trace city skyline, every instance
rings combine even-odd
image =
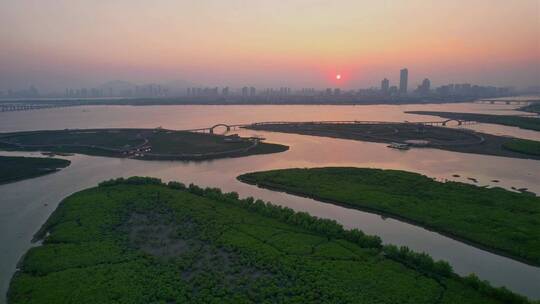
[[[424,78],[420,83],[409,85],[409,68],[402,68],[399,72],[399,79],[395,85],[386,77],[380,82],[380,86],[374,85],[364,88],[343,88],[340,82],[342,74],[335,74],[336,81],[333,87],[266,87],[243,86],[233,87],[225,85],[208,86],[186,82],[180,82],[169,84],[150,83],[144,84],[139,84],[118,80],[110,81],[95,87],[87,87],[65,88],[63,93],[59,91],[42,94],[34,85],[18,90],[9,89],[4,92],[0,90],[0,98],[26,98],[49,97],[88,98],[117,97],[178,97],[182,96],[193,97],[239,96],[246,97],[262,95],[269,96],[283,96],[292,95],[301,96],[336,95],[335,92],[344,93],[351,95],[374,95],[374,91],[379,96],[428,96],[435,92],[441,96],[448,96],[460,91],[459,95],[475,95],[479,97],[484,94],[477,91],[486,89],[492,93],[494,89],[506,92],[536,92],[540,90],[540,86],[532,86],[526,89],[517,89],[511,86],[487,86],[462,82],[443,84],[439,86],[432,86],[430,78]],[[459,90],[453,91],[454,85],[458,88],[467,88],[463,91]],[[408,89],[416,85],[416,89]],[[476,89],[477,93],[472,94]]]
[[[312,87],[339,87],[349,89],[377,86],[384,77],[397,84],[400,77],[393,72],[407,66],[412,72],[407,85],[411,91],[427,77],[436,85],[464,82],[484,85],[526,87],[540,84],[540,40],[539,1],[523,0],[508,6],[505,1],[458,1],[433,3],[419,0],[395,3],[382,1],[344,1],[337,5],[330,1],[294,0],[285,4],[272,1],[183,2],[159,0],[153,3],[149,10],[145,4],[120,0],[111,2],[71,1],[40,2],[5,0],[0,5],[0,38],[3,42],[0,54],[0,90],[29,88],[32,84],[44,92],[61,91],[69,87],[94,87],[115,78],[136,83],[167,83],[181,81],[203,86]]]

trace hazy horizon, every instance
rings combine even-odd
[[[292,0],[284,3],[273,1],[184,1],[160,0],[151,2],[119,0],[113,1],[56,1],[4,0],[0,5],[0,40],[0,90],[27,88],[32,84],[44,92],[61,91],[68,87],[92,87],[116,79],[139,83],[167,83],[181,80],[200,85],[240,87],[246,85],[261,87],[334,87],[353,88],[377,86],[383,78],[388,78],[394,86],[398,81],[400,68],[408,67],[411,87],[428,77],[434,85],[462,82],[486,85],[527,87],[540,84],[540,0],[504,1],[500,0],[452,1],[320,1]],[[338,73],[344,76],[338,83],[334,77]]]

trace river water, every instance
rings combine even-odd
[[[146,161],[77,155],[64,157],[72,161],[72,165],[58,173],[0,186],[0,293],[5,294],[11,277],[21,256],[32,246],[30,241],[33,235],[46,220],[62,198],[74,192],[95,185],[102,180],[122,176],[143,175],[221,188],[225,191],[236,191],[242,196],[253,196],[321,217],[335,219],[348,228],[356,228],[381,237],[385,243],[408,246],[416,251],[425,251],[435,258],[448,261],[459,275],[473,273],[497,286],[502,286],[535,299],[540,299],[540,268],[527,265],[471,246],[416,226],[376,215],[264,189],[238,182],[235,177],[245,172],[294,167],[349,166],[400,169],[422,173],[435,178],[471,182],[467,177],[476,178],[479,185],[525,188],[540,194],[540,161],[516,159],[451,152],[432,149],[414,149],[403,151],[389,149],[383,144],[289,134],[235,130],[242,135],[261,135],[269,141],[289,145],[291,150],[282,153],[198,162],[162,161]],[[219,123],[233,124],[266,121],[360,120],[397,121],[436,121],[442,119],[435,117],[403,114],[410,110],[450,111],[501,114],[523,114],[513,110],[511,106],[467,103],[463,104],[423,105],[313,106],[92,106],[5,113],[0,113],[0,132],[47,129],[128,127],[161,127],[180,130],[210,126]],[[516,128],[485,124],[470,126],[484,132],[540,140],[540,133]],[[41,155],[36,153],[0,152],[3,155]]]

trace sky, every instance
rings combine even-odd
[[[117,79],[141,83],[164,83],[182,81],[211,86],[304,87],[330,87],[357,88],[377,86],[385,76],[395,85],[399,79],[399,70],[405,67],[409,69],[410,84],[415,85],[427,77],[436,85],[458,82],[466,82],[487,85],[527,87],[540,84],[540,0],[333,0],[329,1],[307,0],[229,0],[225,1],[211,0],[0,0],[0,90],[19,89],[34,85],[42,91],[63,90],[67,87],[92,87],[108,81]],[[339,83],[335,78],[336,73],[343,75]]]

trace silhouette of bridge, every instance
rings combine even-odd
[[[220,128],[221,127],[225,128],[225,133],[226,133],[234,129],[251,125],[252,124],[231,124],[231,125],[223,123],[219,123],[207,128],[201,128],[184,130],[184,131],[193,132],[197,132],[214,134],[216,129]]]
[[[66,104],[68,103],[57,104],[53,103],[49,104],[13,104],[3,103],[5,104],[0,103],[0,112],[5,112],[24,111],[33,110],[44,109],[57,108],[73,106],[77,106],[79,104]]]
[[[400,124],[404,123],[413,124],[417,124],[435,126],[447,126],[451,122],[455,122],[459,125],[469,125],[479,123],[471,120],[453,119],[447,119],[440,121],[432,121],[412,122],[408,121],[402,122],[376,121],[360,121],[356,120],[352,121],[317,121],[295,122],[278,121],[276,122],[261,122],[245,125],[237,125],[243,127],[251,125],[256,125],[283,124],[294,124],[298,125],[317,124],[357,124],[362,125],[377,124]]]
[[[535,102],[538,102],[538,100],[512,100],[492,99],[485,99],[483,100],[478,100],[474,102],[476,103],[489,104],[497,104],[516,105],[528,105]]]

